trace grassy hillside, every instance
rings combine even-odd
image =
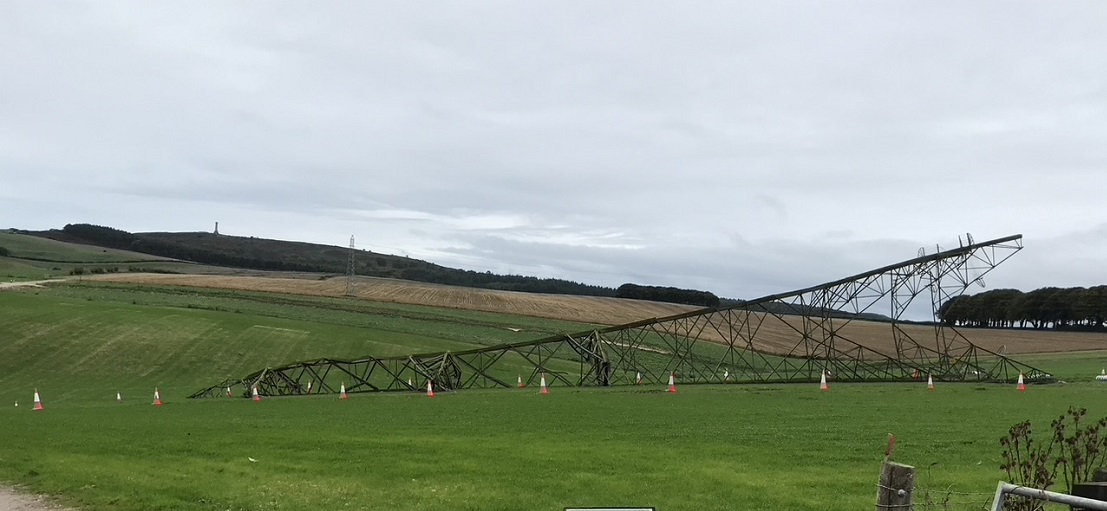
[[[625,323],[653,317],[663,317],[694,310],[694,306],[603,297],[557,295],[489,290],[389,279],[359,277],[354,279],[351,291],[356,298],[377,302],[388,302],[520,315],[610,325]],[[190,288],[269,292],[324,297],[343,297],[347,291],[345,278],[290,278],[278,275],[257,276],[128,274],[99,276],[96,280],[106,282],[122,282],[147,285],[178,286]]]
[[[63,229],[37,232],[20,232],[55,240],[128,250],[210,265],[261,270],[346,274],[349,262],[348,248],[326,245],[199,232],[185,233],[131,233],[113,228],[83,224],[68,224]],[[613,296],[614,289],[561,280],[512,275],[499,275],[449,268],[424,261],[360,250],[355,253],[355,274],[471,287],[534,292]]]
[[[60,241],[34,236],[9,232],[0,232],[0,246],[8,249],[10,257],[47,262],[96,264],[103,263],[121,264],[139,262],[165,261],[166,258],[141,253]]]
[[[854,510],[873,506],[874,483],[888,432],[898,436],[897,460],[921,467],[916,501],[948,502],[956,509],[979,508],[1000,478],[998,440],[1013,423],[1029,418],[1043,425],[1072,405],[1086,406],[1097,419],[1107,413],[1102,386],[1093,383],[1035,386],[1023,394],[1006,385],[942,384],[932,394],[921,384],[836,384],[825,394],[812,385],[685,385],[673,396],[660,385],[598,389],[557,388],[542,397],[534,389],[443,393],[433,400],[416,393],[356,395],[344,403],[331,396],[267,399],[259,404],[240,399],[184,400],[183,396],[224,377],[295,359],[456,349],[583,329],[587,325],[520,316],[323,297],[86,282],[0,292],[0,404],[4,441],[0,443],[0,479],[89,510],[305,510],[309,509],[462,510],[562,509],[567,506],[654,506],[665,511],[734,509]],[[1075,357],[1042,354],[1037,362],[1065,379],[1086,381],[1091,361],[1107,363],[1105,351]],[[29,411],[33,388],[40,389],[47,410]],[[150,407],[154,385],[160,387],[165,407]]]
[[[35,280],[47,279],[60,276],[69,272],[57,265],[50,265],[32,264],[28,262],[10,258],[0,257],[0,282],[5,282]]]
[[[685,313],[696,308],[684,305],[613,298],[519,293],[446,286],[398,280],[363,278],[356,279],[353,292],[360,300],[430,305],[449,308],[522,315],[605,325],[616,325]],[[346,294],[345,279],[291,278],[242,276],[118,274],[96,277],[103,281],[180,286],[203,289],[219,289],[296,294],[325,297],[340,297]],[[965,328],[960,331],[974,344],[995,352],[1007,353],[1020,360],[1024,354],[1107,349],[1107,334],[1094,332],[1039,331]],[[792,316],[781,318],[766,316],[758,329],[756,346],[764,352],[787,353],[801,341],[802,319]],[[839,325],[838,336],[887,354],[895,354],[891,325],[885,322],[855,320],[844,326]],[[905,324],[900,328],[919,342],[931,347],[936,343],[933,325]],[[709,329],[700,334],[706,339],[722,341],[718,331]]]
[[[85,274],[128,271],[188,273],[213,271],[218,269],[181,261],[135,252],[62,241],[24,234],[9,232],[0,232],[0,275],[1,280],[39,280],[72,275],[77,272]]]
[[[82,401],[121,393],[146,395],[157,385],[169,396],[183,396],[231,376],[240,376],[260,368],[305,359],[404,355],[414,353],[463,349],[585,329],[585,325],[518,317],[409,306],[212,291],[202,292],[167,288],[96,285],[72,283],[42,289],[0,292],[0,307],[6,318],[0,325],[0,400],[25,400],[25,388],[38,386],[56,399]]]

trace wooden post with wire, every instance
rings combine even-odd
[[[878,488],[876,511],[894,511],[898,510],[909,511],[912,505],[915,477],[915,467],[892,462],[891,460],[895,445],[894,435],[889,434],[888,446],[882,467]]]

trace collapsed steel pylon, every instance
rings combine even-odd
[[[941,381],[1013,382],[1021,373],[1031,382],[1053,381],[1050,374],[970,343],[958,329],[942,324],[937,315],[941,304],[982,281],[982,277],[1022,248],[1021,234],[979,243],[968,242],[957,248],[926,255],[806,289],[766,296],[731,307],[704,309],[673,316],[523,342],[459,351],[354,360],[317,359],[266,369],[201,390],[189,397],[213,397],[236,391],[245,397],[254,386],[264,395],[301,395],[311,393],[335,393],[343,382],[348,392],[419,391],[430,380],[437,390],[514,387],[518,376],[530,386],[544,374],[551,385],[588,386],[631,385],[641,376],[644,381],[663,382],[673,373],[684,383],[761,382],[817,382],[824,371],[837,381],[902,381],[928,374]],[[913,300],[929,293],[934,323],[920,328],[901,319]],[[857,319],[887,303],[891,313],[880,321]],[[873,329],[888,329],[874,336]]]

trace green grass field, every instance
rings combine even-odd
[[[1,292],[0,306],[5,318],[0,324],[0,400],[23,399],[20,387],[35,386],[50,390],[55,399],[84,401],[106,395],[146,393],[156,385],[168,396],[184,396],[229,377],[240,377],[267,366],[323,357],[353,358],[465,349],[585,329],[585,325],[514,316],[394,304],[377,304],[337,299],[313,298],[205,290],[71,283],[42,289]],[[525,329],[518,333],[508,327]]]
[[[1097,417],[1107,413],[1101,388],[1085,385],[1035,387],[1023,395],[1008,387],[947,385],[930,394],[921,385],[839,384],[823,395],[812,386],[687,386],[670,396],[661,386],[599,390],[555,388],[549,396],[538,396],[533,389],[459,392],[430,399],[417,395],[357,395],[345,403],[331,397],[268,399],[259,404],[237,398],[190,402],[170,398],[162,409],[150,406],[151,394],[129,395],[121,406],[107,396],[95,402],[53,401],[47,392],[44,412],[10,408],[0,413],[7,434],[0,450],[0,477],[42,493],[64,495],[65,502],[93,509],[558,509],[570,505],[649,505],[664,509],[856,509],[873,505],[873,488],[887,432],[898,436],[897,460],[928,469],[918,483],[934,491],[989,493],[1000,478],[998,440],[1011,424],[1027,418],[1045,422],[1069,404],[1088,406]]]
[[[30,235],[0,232],[0,246],[8,251],[9,257],[0,257],[0,280],[13,281],[39,280],[68,276],[78,269],[88,274],[94,271],[134,271],[167,273],[222,272],[227,270],[185,262],[174,261],[141,253],[62,242]]]
[[[67,243],[29,235],[6,232],[0,232],[0,247],[6,248],[13,257],[54,262],[99,263],[116,263],[140,260],[145,261],[160,259],[148,255],[92,246]]]
[[[491,509],[561,509],[567,506],[655,506],[661,511],[715,509],[860,509],[874,506],[877,474],[888,432],[898,437],[896,460],[920,467],[917,501],[950,499],[957,509],[980,509],[1001,478],[999,438],[1015,423],[1028,418],[1044,426],[1071,405],[1087,407],[1095,418],[1107,415],[1107,386],[1089,382],[1104,354],[1038,356],[1034,363],[1074,383],[1031,387],[1025,394],[999,385],[942,384],[931,394],[923,384],[839,384],[822,394],[815,385],[743,385],[683,386],[672,396],[659,386],[584,389],[556,387],[545,397],[532,389],[441,393],[433,400],[419,394],[360,394],[342,402],[330,396],[267,399],[260,404],[241,399],[185,400],[184,395],[229,376],[239,376],[264,366],[320,356],[382,355],[469,347],[582,329],[585,325],[452,310],[258,294],[98,285],[66,285],[0,294],[0,479],[87,510]],[[41,391],[46,410],[29,411],[34,387]],[[153,386],[160,386],[165,407],[151,407]]]

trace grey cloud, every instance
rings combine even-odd
[[[1101,27],[1107,8],[1095,1],[1053,4],[974,2],[828,4],[569,2],[520,3],[482,1],[440,5],[331,3],[243,5],[210,1],[185,5],[66,2],[0,5],[0,163],[0,223],[36,229],[87,220],[131,230],[204,230],[215,221],[240,234],[343,244],[353,232],[365,246],[480,269],[513,270],[611,285],[630,280],[702,287],[740,298],[801,287],[911,256],[919,246],[949,242],[967,230],[981,238],[1026,233],[1028,248],[988,281],[1011,286],[1098,282],[1107,211],[1102,208],[1102,170],[1107,164],[1107,40]]]

